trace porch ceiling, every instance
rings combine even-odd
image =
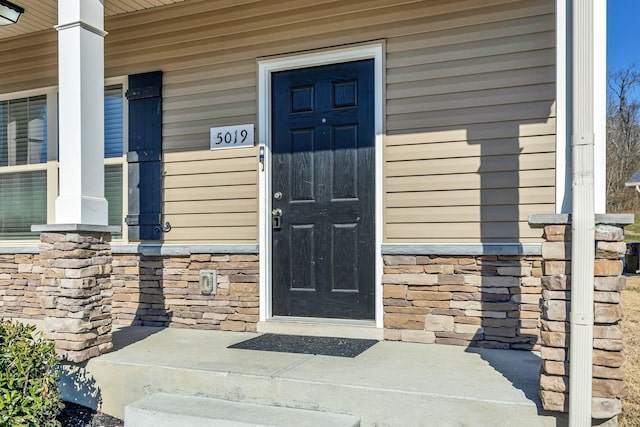
[[[12,0],[12,2],[24,8],[25,12],[20,18],[17,24],[0,27],[0,39],[4,39],[26,34],[50,29],[57,24],[57,6],[58,0]],[[105,16],[111,16],[124,14],[156,7],[164,6],[185,1],[186,0],[104,0],[104,4]]]

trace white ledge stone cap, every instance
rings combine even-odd
[[[533,228],[541,228],[547,225],[567,225],[571,224],[571,214],[533,214],[528,216],[528,223]],[[622,226],[632,224],[634,223],[634,214],[595,214],[595,224],[618,225]]]
[[[31,232],[83,232],[106,233],[117,233],[121,231],[122,226],[94,225],[90,224],[46,224],[42,225],[31,225]]]
[[[382,255],[430,255],[453,256],[484,256],[493,255],[514,256],[541,255],[541,243],[480,243],[458,244],[441,244],[435,243],[433,244],[382,244]]]
[[[160,256],[187,256],[193,254],[259,254],[259,246],[250,244],[235,244],[227,245],[223,244],[201,245],[185,245],[175,244],[171,245],[163,244],[124,244],[116,242],[111,242],[112,254],[136,254]],[[39,242],[35,243],[26,243],[20,246],[4,246],[0,245],[0,254],[36,254],[40,253]],[[54,230],[58,232],[61,230]]]
[[[12,255],[19,254],[40,254],[39,242],[36,244],[29,243],[21,246],[0,246],[0,254],[8,254]]]
[[[246,244],[233,244],[227,245],[223,244],[201,245],[167,244],[120,244],[116,243],[112,245],[112,253],[117,254],[137,254],[159,256],[187,256],[193,254],[259,254],[259,249],[258,245]]]

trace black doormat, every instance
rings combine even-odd
[[[358,339],[305,336],[272,334],[268,333],[257,337],[231,345],[229,348],[293,353],[322,355],[354,358],[378,342],[377,340]]]

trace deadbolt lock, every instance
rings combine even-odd
[[[272,211],[272,221],[273,229],[277,230],[281,229],[282,223],[282,215],[283,213],[282,209],[278,208],[274,208]]]

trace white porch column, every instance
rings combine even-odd
[[[107,201],[104,197],[104,56],[103,5],[101,0],[58,0],[58,24],[59,98],[59,196],[56,200],[55,213],[56,224],[77,224],[108,225]]]

